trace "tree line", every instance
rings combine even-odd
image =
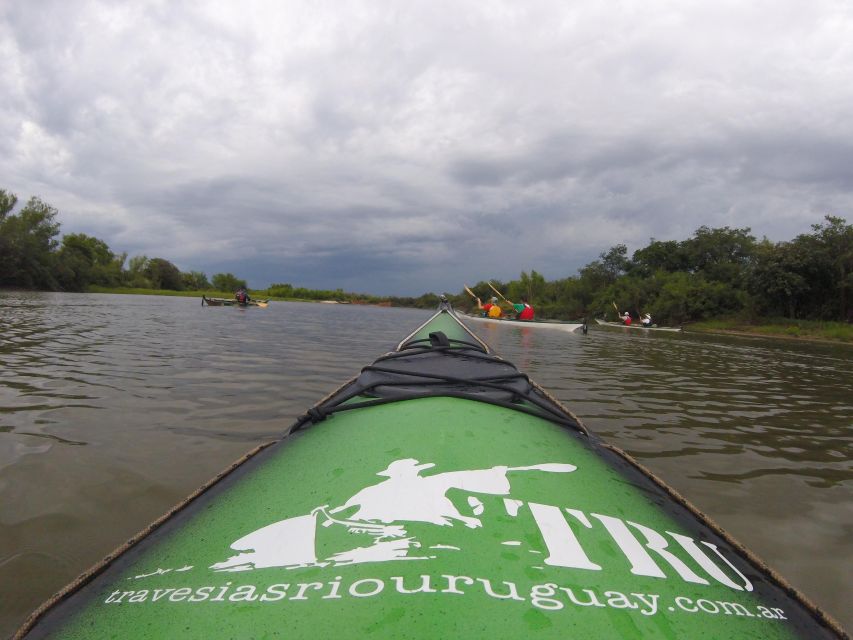
[[[60,232],[57,210],[37,197],[32,197],[16,211],[18,196],[0,188],[0,287],[81,292],[92,286],[157,290],[232,292],[247,285],[246,281],[230,273],[218,273],[209,278],[200,271],[181,272],[179,268],[165,258],[138,255],[129,258],[127,253],[115,254],[103,240],[81,233],[67,234],[58,239]],[[438,296],[429,293],[417,298],[393,298],[346,292],[341,289],[317,290],[282,283],[271,285],[267,290],[255,291],[253,295],[310,300],[332,300],[373,304],[393,304],[399,306],[436,306]]]
[[[578,271],[578,275],[547,282],[537,271],[522,272],[520,279],[507,282],[490,282],[514,303],[524,295],[534,304],[539,317],[570,318],[593,317],[627,311],[636,318],[649,312],[657,323],[676,324],[720,317],[773,318],[853,322],[853,227],[842,218],[827,215],[822,222],[811,225],[811,232],[799,235],[791,241],[772,242],[767,239],[757,240],[749,228],[710,228],[702,225],[688,240],[661,241],[653,239],[629,258],[625,244],[617,244]],[[488,282],[478,282],[473,289],[480,297],[493,295]],[[452,297],[455,304],[470,305],[470,298],[463,292]]]
[[[196,271],[183,272],[171,262],[163,258],[140,255],[128,258],[127,253],[115,254],[103,240],[81,233],[65,234],[59,241],[60,224],[57,220],[58,210],[36,197],[32,197],[15,212],[19,200],[16,195],[0,188],[0,286],[45,290],[84,291],[88,286],[121,287],[184,291],[201,290],[233,291],[242,286],[246,286],[246,282],[229,273],[217,273],[209,280],[204,273]]]
[[[617,244],[577,271],[577,275],[549,281],[534,270],[508,282],[490,281],[507,299],[517,301],[526,296],[541,317],[574,319],[600,316],[618,309],[636,316],[650,312],[657,323],[676,324],[724,316],[853,321],[853,227],[842,218],[828,215],[804,234],[787,241],[757,240],[749,228],[699,228],[688,240],[655,241],[629,255],[625,244]],[[185,291],[233,291],[247,283],[230,273],[215,274],[210,280],[199,271],[182,272],[165,258],[116,254],[101,240],[81,233],[59,236],[58,210],[34,196],[16,211],[18,197],[0,188],[0,285],[33,289],[83,291],[92,285]],[[429,292],[419,297],[379,297],[334,290],[316,290],[275,283],[262,293],[271,297],[368,302],[427,308],[436,306],[439,297]],[[457,307],[471,307],[472,301],[465,291],[448,296]],[[474,291],[484,299],[494,294],[486,281],[473,284]]]

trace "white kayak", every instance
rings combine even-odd
[[[583,327],[584,323],[554,320],[520,320],[505,318],[493,318],[471,315],[460,316],[464,321],[471,320],[478,322],[520,327],[557,329],[562,331],[573,332]]]
[[[663,327],[655,325],[649,326],[644,326],[640,323],[628,325],[620,322],[611,322],[596,318],[596,323],[600,325],[622,328],[632,329],[651,330],[675,332],[683,331],[681,327]]]

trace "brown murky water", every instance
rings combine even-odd
[[[43,600],[258,443],[273,439],[300,413],[395,344],[429,315],[429,311],[273,302],[267,309],[208,308],[189,298],[0,292],[0,637],[6,637]],[[635,456],[848,627],[853,628],[851,564],[853,542],[853,347],[685,334],[646,334],[631,330],[591,329],[588,335],[477,324],[472,328],[500,354],[511,360],[581,417],[592,431]]]

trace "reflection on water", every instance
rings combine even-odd
[[[56,294],[0,293],[0,636],[7,636],[41,601],[255,445],[275,437],[299,414],[395,344],[430,314],[424,311],[336,305],[273,303],[267,309],[207,308],[188,298]],[[849,566],[837,559],[853,557],[853,474],[851,448],[853,417],[853,379],[850,347],[684,334],[648,334],[595,328],[587,335],[478,324],[472,328],[500,354],[510,359],[579,415],[593,432],[638,458],[844,623],[853,628],[853,616],[844,605],[853,600]]]

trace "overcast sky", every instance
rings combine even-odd
[[[653,238],[685,240],[700,226],[750,227],[755,236],[787,241],[832,213],[853,222],[853,4],[846,0],[588,1],[441,1],[154,1],[0,0],[0,186],[24,201],[35,194],[57,208],[63,233],[83,232],[104,240],[115,253],[166,258],[185,271],[232,272],[257,289],[275,282],[383,294],[460,291],[463,283],[489,278],[508,280],[534,268],[548,279],[565,278],[615,244],[624,243],[632,253]]]

